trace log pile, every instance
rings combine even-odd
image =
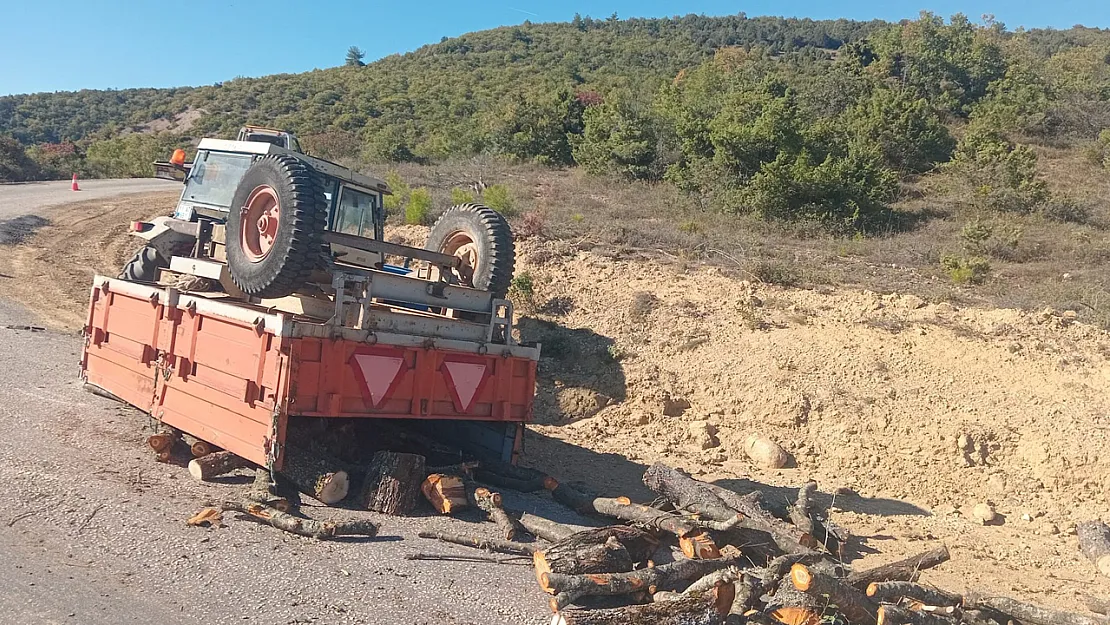
[[[419,537],[502,555],[464,556],[465,561],[521,564],[531,560],[535,579],[553,614],[551,625],[711,625],[752,623],[766,625],[1110,625],[1105,600],[1092,597],[1087,603],[1096,614],[1076,614],[1053,610],[1004,597],[951,592],[920,583],[922,572],[945,563],[951,555],[944,545],[883,566],[854,570],[840,560],[847,537],[830,523],[818,502],[817,483],[803,484],[789,503],[781,496],[769,505],[758,490],[742,495],[657,463],[646,470],[642,482],[659,497],[651,506],[622,497],[604,497],[536,471],[495,462],[460,462],[427,468],[424,455],[380,450],[367,462],[346,451],[342,458],[317,448],[288,447],[280,475],[259,467],[239,498],[221,500],[198,512],[188,523],[199,526],[218,525],[229,518],[244,518],[310,539],[325,540],[354,535],[376,537],[380,527],[364,516],[338,520],[318,520],[302,515],[296,491],[282,491],[276,476],[327,505],[344,502],[349,509],[407,516],[429,506],[440,515],[454,515],[467,510],[466,518],[491,523],[491,530],[472,533],[421,531]],[[553,501],[594,520],[601,526],[580,530],[533,514],[505,509],[509,491],[547,494]],[[1096,522],[1077,526],[1078,547],[1100,573],[1110,576],[1110,527]],[[253,465],[227,451],[193,445],[192,452],[206,451],[188,463],[190,472],[200,481]],[[181,444],[180,433],[166,429],[149,438],[150,447],[161,454]],[[460,556],[419,553],[413,559],[446,560]]]

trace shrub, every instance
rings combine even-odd
[[[412,225],[425,225],[429,222],[429,217],[432,206],[432,201],[430,193],[426,188],[421,187],[413,190],[409,196],[407,204],[405,208],[405,223]]]
[[[457,205],[471,203],[475,202],[475,198],[474,194],[471,190],[456,187],[451,189],[450,194],[450,201],[451,205]]]
[[[384,179],[391,191],[391,195],[385,195],[383,199],[383,205],[388,214],[399,214],[407,201],[411,193],[411,189],[395,171],[391,171],[386,174]]]
[[[1041,213],[1049,221],[1065,223],[1085,224],[1090,223],[1092,216],[1090,207],[1069,197],[1055,196],[1039,208]]]
[[[756,264],[751,270],[751,274],[761,282],[783,286],[795,286],[800,283],[802,279],[801,272],[793,266],[783,263],[767,261]]]
[[[94,175],[113,178],[150,177],[154,174],[154,161],[167,160],[175,148],[188,148],[188,142],[180,137],[166,134],[142,134],[136,133],[110,139],[95,141],[89,145],[86,151],[87,164]]]
[[[482,192],[482,200],[485,205],[507,217],[513,216],[516,214],[513,197],[511,191],[506,185],[500,184],[494,184],[486,187]]]
[[[891,214],[887,203],[895,197],[897,190],[897,175],[882,166],[876,152],[855,148],[844,156],[829,155],[819,164],[813,164],[805,150],[793,158],[783,154],[773,162],[764,164],[743,193],[747,202],[761,217],[791,220],[812,220],[836,226],[846,226],[855,230],[864,229],[887,218]]]
[[[962,256],[951,254],[944,254],[941,259],[941,265],[952,281],[958,284],[980,284],[984,282],[989,274],[991,267],[986,259],[975,256]]]
[[[701,228],[697,221],[691,220],[685,220],[679,224],[678,229],[681,232],[688,234],[696,234],[701,232]]]
[[[533,210],[525,213],[516,228],[514,228],[514,234],[519,238],[542,237],[545,231],[546,219],[546,214],[540,211]]]
[[[1049,192],[1045,182],[1037,178],[1037,155],[1028,145],[1013,145],[994,131],[974,124],[960,143],[953,165],[972,189],[973,202],[978,206],[995,210],[1028,213],[1049,199]]]

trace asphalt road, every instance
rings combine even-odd
[[[151,178],[119,179],[83,180],[79,181],[80,191],[75,192],[71,190],[71,181],[56,181],[10,184],[0,184],[0,219],[6,219],[34,212],[47,207],[85,200],[105,198],[127,194],[180,190],[182,183]]]
[[[31,312],[0,299],[0,521],[0,623],[92,625],[230,623],[352,625],[507,625],[550,622],[545,596],[537,587],[529,560],[505,564],[459,561],[415,561],[404,558],[419,552],[471,557],[481,552],[420,539],[415,534],[424,529],[496,538],[496,527],[474,512],[457,519],[434,516],[400,518],[308,505],[303,510],[318,520],[367,516],[381,522],[380,538],[318,541],[298,537],[227,514],[226,527],[215,529],[187,527],[184,521],[209,502],[235,498],[248,478],[240,475],[219,483],[195,483],[183,465],[157,464],[145,444],[150,418],[139,410],[84,392],[77,374],[83,338],[74,334],[31,329],[38,321]],[[0,186],[0,217],[16,216],[69,200],[171,188],[147,180],[90,181],[79,195],[56,183]],[[505,495],[505,505],[566,522],[586,523],[544,497]]]

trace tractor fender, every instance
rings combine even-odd
[[[200,223],[186,221],[169,217],[158,217],[149,221],[132,223],[130,234],[146,241],[147,245],[155,249],[162,257],[169,259],[184,247],[192,247],[199,235],[200,229]]]

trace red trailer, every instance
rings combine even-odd
[[[85,381],[151,414],[154,419],[276,471],[281,469],[289,421],[292,417],[412,419],[460,447],[512,462],[520,452],[523,426],[532,415],[539,346],[518,345],[511,337],[511,307],[503,300],[494,300],[495,313],[488,323],[472,322],[428,310],[399,307],[388,302],[391,284],[409,279],[374,271],[370,281],[363,278],[361,298],[344,298],[342,283],[337,285],[338,296],[324,305],[336,307],[332,317],[285,311],[218,293],[183,293],[172,287],[97,277],[92,288],[81,371]],[[191,273],[203,273],[194,259],[174,259],[174,263],[189,261]],[[428,301],[445,296],[440,288]]]

